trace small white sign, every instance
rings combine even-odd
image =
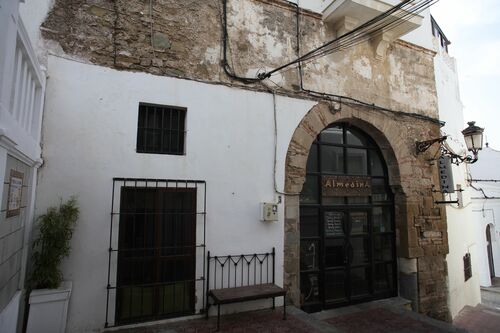
[[[11,170],[10,177],[8,197],[7,208],[7,215],[6,213],[7,218],[10,217],[19,215],[20,213],[22,198],[22,191],[24,174],[15,170]]]

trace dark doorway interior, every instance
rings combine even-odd
[[[161,188],[121,187],[121,196],[118,244],[117,288],[115,320],[117,325],[160,319],[195,313],[195,265],[196,233],[196,189],[192,188]]]
[[[387,168],[379,149],[373,140],[361,131],[346,124],[337,124],[324,130],[313,143],[308,158],[306,179],[300,199],[300,271],[301,304],[304,310],[311,312],[397,295],[395,244],[394,209],[393,196],[388,184]]]
[[[486,229],[487,249],[488,259],[490,275],[490,278],[494,278],[495,276],[495,271],[493,257],[492,245],[491,236],[491,229],[489,224]]]

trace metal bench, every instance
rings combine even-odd
[[[206,317],[208,320],[208,310],[211,305],[209,300],[212,299],[213,305],[217,305],[217,332],[220,327],[220,305],[255,300],[273,298],[272,308],[275,309],[275,297],[284,297],[283,319],[286,319],[286,290],[276,285],[275,284],[275,249],[273,248],[271,253],[239,255],[211,256],[209,250],[207,257],[207,270]]]

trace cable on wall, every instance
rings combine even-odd
[[[382,14],[369,21],[352,31],[345,34],[302,56],[300,54],[300,9],[299,4],[287,1],[290,5],[296,7],[297,23],[296,21],[297,53],[297,59],[272,71],[259,74],[257,78],[243,77],[236,75],[228,62],[228,45],[227,16],[227,0],[223,0],[223,16],[222,20],[223,40],[223,60],[222,62],[224,70],[229,77],[238,81],[248,84],[258,83],[270,78],[276,72],[292,65],[296,64],[299,71],[299,79],[301,91],[305,92],[312,97],[319,98],[339,103],[344,103],[348,105],[361,106],[368,107],[378,111],[387,112],[400,116],[410,117],[434,123],[443,127],[444,123],[438,119],[415,113],[402,112],[378,106],[372,103],[368,103],[348,96],[320,92],[304,88],[302,65],[305,58],[307,63],[317,58],[312,56],[312,52],[326,47],[324,45],[331,45],[340,39],[344,39],[345,43],[339,44],[335,48],[325,49],[323,53],[317,56],[324,56],[328,54],[348,48],[370,39],[378,33],[382,33],[389,28],[393,29],[398,25],[404,23],[408,17],[416,15],[438,1],[440,0],[419,0],[413,5],[414,0],[406,0]],[[379,23],[396,12],[399,14],[393,16],[389,23],[385,22]],[[349,43],[348,36],[353,36],[357,38]]]
[[[325,56],[334,52],[342,51],[365,41],[379,34],[393,29],[417,15],[440,0],[405,0],[385,12],[368,21],[356,28],[308,52],[292,61],[267,72],[259,74],[258,77],[262,79],[269,77],[275,73],[295,64]]]

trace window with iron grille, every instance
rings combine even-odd
[[[162,154],[183,155],[185,142],[185,123],[186,109],[177,107],[156,105],[152,104],[140,103],[139,108],[137,142],[137,153],[151,153]]]
[[[466,281],[472,277],[471,257],[469,253],[468,252],[463,258],[464,264],[464,275],[465,281]]]

